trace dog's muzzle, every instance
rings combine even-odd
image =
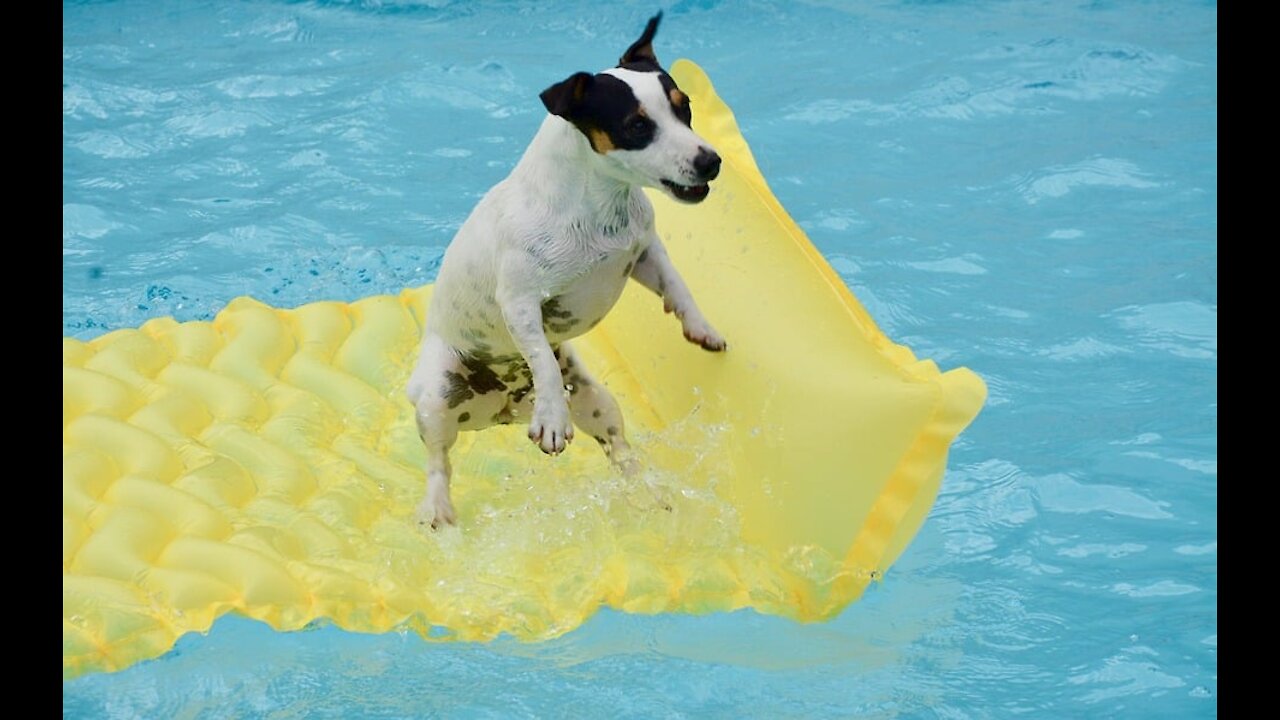
[[[702,147],[692,163],[695,171],[704,182],[708,182],[715,179],[718,175],[721,163],[721,159],[719,155],[708,148]]]
[[[705,183],[690,186],[682,185],[666,180],[662,180],[662,184],[670,191],[675,198],[681,201],[689,203],[698,203],[705,199],[709,193],[709,186]]]
[[[693,185],[683,185],[667,180],[661,181],[679,201],[691,203],[698,203],[705,199],[709,193],[709,187],[707,183],[714,179],[718,176],[721,164],[721,159],[719,155],[709,148],[701,147],[692,164],[697,178],[701,181]]]

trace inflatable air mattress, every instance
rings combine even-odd
[[[635,613],[726,611],[744,607],[810,622],[832,617],[889,568],[919,528],[937,495],[951,441],[975,417],[985,399],[985,384],[966,368],[944,372],[887,338],[772,195],[728,109],[697,65],[681,60],[671,70],[694,104],[695,129],[718,148],[724,163],[708,201],[688,207],[653,193],[659,233],[706,314],[731,343],[726,354],[710,354],[688,343],[655,297],[633,282],[613,312],[574,347],[619,400],[646,470],[631,481],[616,475],[594,443],[577,441],[559,458],[542,455],[519,425],[463,434],[452,455],[459,527],[423,532],[412,517],[423,490],[424,453],[404,391],[432,288],[282,310],[245,297],[233,300],[211,323],[157,319],[85,342],[64,338],[63,531],[64,676],[119,669],[166,652],[183,633],[207,630],[217,617],[232,611],[288,632],[321,619],[361,633],[407,628],[431,640],[544,639],[572,630],[603,605]]]

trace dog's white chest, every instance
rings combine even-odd
[[[593,251],[593,256],[582,258],[586,265],[584,271],[557,293],[553,294],[542,303],[544,329],[549,340],[557,342],[581,335],[599,323],[619,299],[637,259],[645,248],[636,240],[621,249]]]

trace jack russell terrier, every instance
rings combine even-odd
[[[617,402],[586,370],[567,342],[596,326],[618,300],[629,277],[656,293],[681,322],[685,338],[711,352],[724,351],[727,343],[704,318],[655,231],[653,207],[641,188],[656,188],[687,204],[703,201],[722,161],[708,143],[692,131],[690,101],[659,64],[651,45],[662,16],[659,12],[614,67],[595,74],[577,72],[539,95],[549,113],[513,171],[482,198],[446,249],[428,312],[419,358],[406,388],[427,453],[425,498],[418,507],[418,521],[433,528],[457,522],[449,491],[451,466],[447,455],[460,430],[472,431],[529,417],[528,437],[546,453],[557,456],[574,437],[574,425],[596,439],[615,466],[629,474],[636,469]]]

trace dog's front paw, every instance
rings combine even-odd
[[[429,494],[417,507],[416,518],[419,525],[425,527],[430,527],[433,531],[445,525],[456,525],[457,521],[456,513],[447,493],[433,497]]]
[[[705,321],[690,321],[686,320],[683,324],[683,335],[689,341],[700,346],[706,350],[713,352],[725,351],[728,342]]]
[[[533,416],[529,426],[528,437],[547,454],[556,455],[563,451],[575,435],[567,404],[562,401],[558,403],[535,404]]]

